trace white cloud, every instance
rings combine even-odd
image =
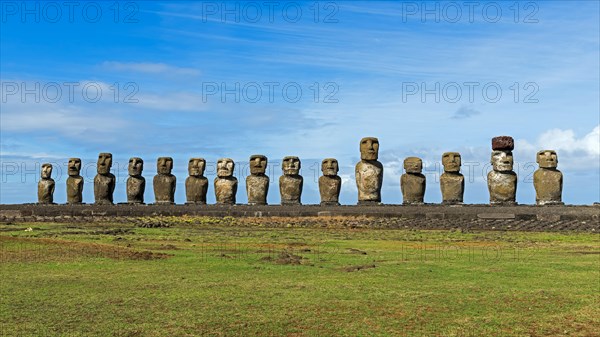
[[[535,153],[540,150],[549,149],[557,151],[559,159],[559,167],[586,169],[600,166],[600,124],[590,132],[582,137],[578,138],[573,130],[569,129],[562,130],[557,128],[548,130],[541,134],[533,144],[525,140],[517,140],[516,151],[526,154],[535,159]]]
[[[7,112],[3,112],[1,116],[2,131],[27,132],[43,131],[58,132],[72,137],[83,136],[91,137],[90,132],[98,133],[102,130],[116,130],[124,128],[127,124],[123,121],[107,116],[102,116],[91,111],[80,107],[72,106],[67,107],[49,103],[45,104],[22,104],[22,106],[14,105],[11,107],[7,106]]]
[[[578,151],[582,151],[589,156],[600,156],[600,125],[594,128],[590,133],[579,139],[576,138],[573,130],[552,129],[546,132],[539,137],[538,144],[545,144],[558,151],[573,152]]]
[[[151,74],[164,74],[168,75],[191,76],[196,76],[200,75],[200,71],[196,69],[192,68],[174,66],[163,63],[139,62],[125,62],[107,61],[102,63],[102,66],[107,69],[114,71],[120,71],[135,72]]]
[[[341,178],[342,182],[341,188],[342,192],[354,192],[354,194],[357,190],[354,174],[339,174],[340,178]]]
[[[39,152],[31,153],[3,151],[0,155],[0,159],[5,160],[3,159],[10,158],[26,158],[35,160],[38,159],[48,159],[63,160],[68,157],[68,155],[62,154],[53,154],[46,152]]]
[[[3,134],[3,142],[14,140],[27,140],[26,143],[38,141],[46,137],[58,135],[71,140],[75,139],[79,142],[104,142],[115,139],[114,137],[130,127],[130,124],[120,113],[126,105],[116,104],[109,84],[100,81],[80,80],[70,87],[58,82],[47,82],[56,84],[58,89],[51,93],[47,93],[42,89],[28,95],[17,94],[3,97],[2,110],[0,117],[0,130]],[[46,82],[38,81],[11,81],[22,88],[43,88]],[[16,137],[15,134],[27,134],[25,138]]]
[[[463,119],[471,117],[477,115],[481,114],[481,112],[472,108],[466,106],[462,106],[457,110],[455,112],[451,117],[453,119]]]
[[[199,111],[206,110],[208,103],[203,102],[201,93],[196,94],[188,92],[184,92],[182,93],[169,93],[160,95],[152,93],[144,94],[142,93],[137,96],[139,102],[134,105],[150,109],[156,110],[179,111]]]

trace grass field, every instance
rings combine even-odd
[[[600,238],[598,234],[586,233],[420,231],[412,230],[302,228],[263,228],[259,223],[249,226],[237,226],[226,219],[194,218],[182,220],[165,220],[162,228],[147,228],[134,224],[75,224],[41,223],[0,225],[0,332],[7,336],[600,336]]]

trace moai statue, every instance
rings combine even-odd
[[[513,169],[513,158],[512,151],[514,148],[514,141],[512,137],[506,136],[501,136],[492,138],[492,148],[491,163],[494,169],[488,173],[487,177],[488,187],[490,195],[490,204],[495,205],[516,205],[517,176]]]
[[[321,168],[323,175],[318,179],[320,196],[321,200],[320,205],[339,205],[339,196],[341,188],[341,179],[338,175],[339,169],[338,161],[333,158],[327,158],[322,161]]]
[[[536,203],[539,205],[563,205],[562,198],[563,175],[557,168],[558,161],[556,152],[553,150],[542,150],[537,153],[536,160],[539,165],[539,169],[534,172],[534,185],[536,192]]]
[[[283,158],[282,166],[283,174],[279,179],[279,185],[281,200],[281,205],[301,205],[301,197],[303,186],[303,177],[300,175],[301,163],[299,158],[295,156],[287,156]]]
[[[423,204],[426,184],[426,178],[422,173],[422,159],[415,157],[407,157],[404,161],[403,165],[406,173],[403,174],[400,181],[403,198],[403,204]]]
[[[172,174],[171,174],[173,166],[173,159],[170,157],[159,157],[157,160],[157,175],[154,176],[153,181],[153,186],[155,197],[155,204],[174,204],[174,198],[176,186],[176,177]]]
[[[232,205],[236,204],[236,197],[238,181],[237,178],[233,176],[234,172],[235,164],[233,160],[229,158],[222,158],[217,161],[217,176],[214,181],[214,185],[216,200],[217,204]]]
[[[128,168],[128,172],[129,176],[127,180],[126,184],[127,204],[144,204],[145,179],[142,175],[143,167],[143,160],[138,157],[133,157],[129,159]]]
[[[81,158],[70,158],[68,162],[68,177],[66,182],[67,192],[67,204],[82,204],[82,194],[83,190],[84,180],[82,176],[80,176],[81,164]]]
[[[55,181],[51,178],[52,170],[52,165],[48,163],[44,163],[41,167],[41,178],[38,183],[38,204],[53,204],[53,194],[55,190]]]
[[[112,153],[100,153],[98,158],[97,165],[97,174],[94,179],[94,188],[95,204],[113,204],[113,195],[115,187],[116,180],[114,175],[110,173],[110,171],[112,164]]]
[[[440,186],[443,200],[442,204],[463,204],[464,184],[464,176],[460,173],[461,161],[461,155],[457,152],[447,152],[442,155],[442,163],[444,168],[444,172],[440,178]]]
[[[206,199],[208,187],[208,179],[203,176],[206,165],[205,159],[201,158],[191,158],[188,163],[188,171],[189,175],[186,179],[185,183],[186,191],[186,204],[206,204]]]
[[[246,177],[246,187],[248,199],[248,204],[253,205],[267,205],[267,197],[269,185],[269,177],[265,175],[268,161],[267,157],[263,155],[251,155],[249,163],[251,175]]]
[[[358,192],[358,204],[381,204],[381,192],[383,177],[383,167],[381,163],[377,161],[378,157],[379,142],[377,138],[373,137],[366,137],[361,140],[360,145],[361,161],[356,164],[355,171],[355,175]]]

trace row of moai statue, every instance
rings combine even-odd
[[[487,180],[491,205],[516,205],[517,176],[513,169],[513,157],[514,139],[506,135],[492,138],[492,147],[491,162],[493,170],[488,173]],[[381,190],[383,175],[383,166],[378,160],[379,139],[372,137],[362,138],[360,146],[361,160],[356,166],[355,174],[358,191],[358,204],[377,204],[381,202]],[[563,179],[562,174],[557,168],[558,161],[557,154],[554,150],[540,150],[535,157],[540,168],[534,172],[534,186],[536,193],[536,205],[562,205],[562,191]],[[447,152],[442,155],[442,163],[445,171],[440,177],[440,187],[444,204],[462,204],[464,192],[464,176],[460,173],[461,163],[461,155],[457,152]],[[403,199],[403,204],[423,204],[426,184],[426,177],[422,173],[422,160],[417,157],[407,157],[403,163],[405,172],[401,177],[400,182]]]
[[[300,174],[301,163],[298,157],[290,156],[283,159],[283,174],[279,180],[281,203],[285,205],[300,205],[303,186],[303,178]],[[249,162],[251,175],[245,179],[249,205],[266,205],[270,178],[265,174],[268,161],[265,155],[252,155]],[[233,176],[235,164],[231,158],[222,158],[217,161],[217,176],[214,181],[214,187],[217,204],[236,204],[238,179]],[[204,175],[206,161],[202,158],[191,158],[188,163],[188,177],[185,182],[186,192],[186,204],[206,204],[209,181]],[[113,204],[113,196],[116,184],[116,178],[110,171],[112,164],[112,153],[100,153],[97,162],[97,174],[94,179],[94,192],[95,204]],[[173,159],[169,157],[160,157],[157,161],[157,173],[152,180],[156,204],[174,204],[176,177],[171,173],[173,168]],[[336,159],[329,158],[322,161],[322,168],[324,175],[319,181],[323,204],[339,204],[338,200],[341,186],[341,179],[338,175],[338,163]],[[142,175],[144,161],[137,156],[129,159],[128,170],[129,176],[126,183],[127,204],[144,204],[145,179]],[[80,158],[70,158],[68,163],[67,194],[67,204],[82,204],[83,178],[80,174],[81,162]],[[52,204],[55,183],[51,176],[52,164],[42,164],[41,178],[38,184],[38,204]]]
[[[516,205],[517,174],[513,171],[513,158],[514,140],[506,135],[492,138],[492,148],[491,163],[494,169],[488,173],[487,181],[491,205]],[[380,204],[383,178],[383,165],[378,161],[379,141],[374,136],[361,139],[360,147],[361,161],[356,164],[355,172],[359,205]],[[552,150],[542,150],[537,153],[539,168],[534,174],[534,185],[536,192],[536,204],[541,205],[562,204],[562,173],[557,170],[557,153]],[[458,152],[446,152],[442,156],[444,171],[439,180],[444,204],[463,204],[464,176],[460,173],[461,157]],[[287,156],[282,161],[283,175],[278,179],[282,205],[300,205],[304,179],[300,174],[301,163],[299,157]],[[426,177],[422,173],[422,159],[415,157],[409,157],[404,160],[405,171],[400,180],[404,204],[424,204]],[[252,155],[249,162],[250,174],[246,179],[246,189],[249,205],[266,205],[270,178],[265,174],[268,161],[265,155]],[[217,176],[214,181],[214,188],[217,204],[235,204],[238,181],[233,175],[235,164],[231,158],[222,158],[217,161]],[[186,204],[205,204],[208,190],[208,179],[203,176],[207,162],[202,158],[191,158],[188,163],[188,176],[185,183],[186,193]],[[176,177],[172,174],[173,158],[160,156],[157,161],[157,173],[153,179],[155,202],[159,204],[174,204]],[[100,153],[97,162],[97,174],[94,179],[95,204],[112,204],[116,181],[115,176],[110,173],[113,156],[109,153]],[[322,205],[338,205],[342,181],[338,174],[339,168],[338,161],[332,157],[322,160],[321,169],[323,174],[318,182]],[[144,204],[145,180],[142,174],[144,164],[142,158],[134,157],[129,160],[128,170],[129,176],[126,184],[127,204]],[[71,158],[68,163],[67,204],[82,204],[83,179],[80,175],[81,163],[80,158]],[[51,164],[43,164],[38,189],[38,203],[52,204],[55,184],[51,176],[52,168]]]

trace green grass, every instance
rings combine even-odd
[[[143,228],[128,224],[33,224],[0,225],[0,333],[9,336],[509,336],[600,336],[600,246],[598,234],[582,233],[477,232],[304,228],[263,228],[259,223],[249,226],[238,226],[230,219],[197,218],[192,220],[170,219],[168,228]]]

